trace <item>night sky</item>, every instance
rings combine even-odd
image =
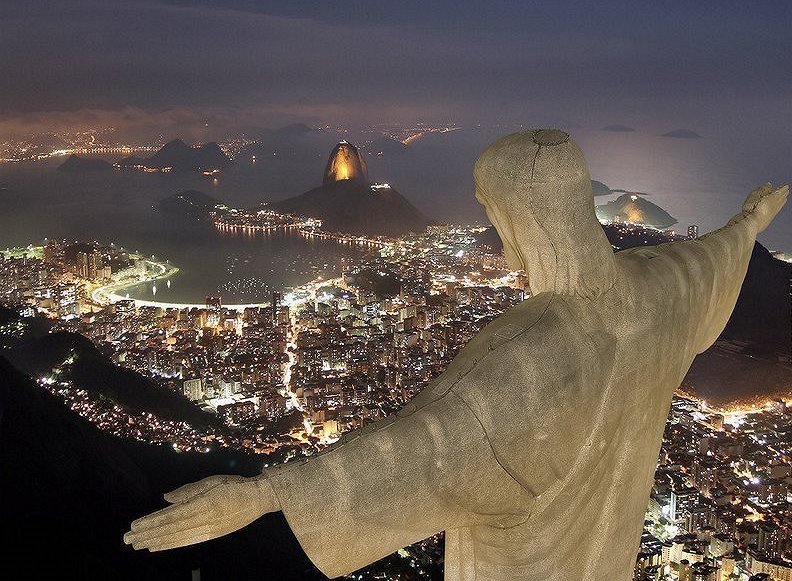
[[[319,123],[365,123],[424,120],[491,123],[533,120],[552,124],[575,123],[591,126],[620,122],[652,130],[685,127],[704,133],[726,125],[772,131],[791,125],[792,63],[792,4],[785,2],[704,1],[690,2],[571,2],[347,1],[148,1],[0,0],[0,132],[43,127],[53,123],[123,123],[124,116],[167,115],[188,124],[207,115],[266,125],[296,119]]]

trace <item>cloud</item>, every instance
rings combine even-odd
[[[226,124],[233,115],[249,123],[271,125],[294,118],[334,123],[451,119],[466,123],[562,117],[599,126],[617,121],[637,125],[661,118],[663,127],[699,125],[696,120],[721,126],[738,103],[752,103],[746,114],[758,116],[766,105],[790,118],[776,103],[792,89],[787,70],[792,41],[782,28],[787,9],[760,2],[726,11],[698,5],[673,12],[662,6],[646,5],[639,13],[631,3],[556,2],[551,5],[492,1],[486,4],[439,2],[360,3],[343,0],[326,3],[229,0],[190,2],[141,1],[5,0],[0,27],[0,117],[8,127],[36,123],[35,111],[54,112],[38,116],[41,126],[68,118],[57,112],[79,111],[74,120],[107,119],[113,123],[148,123],[147,119],[178,127],[207,116]],[[134,107],[131,121],[116,114]]]

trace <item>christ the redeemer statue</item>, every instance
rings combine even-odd
[[[502,137],[482,153],[475,166],[476,195],[501,237],[509,265],[527,274],[531,296],[493,321],[460,352],[447,369],[397,414],[350,433],[319,455],[267,469],[258,477],[214,476],[164,495],[171,506],[134,522],[124,539],[138,549],[163,550],[204,541],[235,531],[268,512],[281,510],[309,558],[330,578],[349,573],[441,530],[446,532],[445,578],[449,580],[630,580],[673,390],[680,384],[695,356],[709,347],[723,330],[738,297],[757,233],[765,229],[787,200],[788,188],[765,185],[750,193],[740,212],[722,228],[697,239],[627,250],[614,254],[595,215],[589,172],[580,149],[560,130],[535,130]]]

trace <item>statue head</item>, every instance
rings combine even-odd
[[[510,268],[525,271],[532,295],[547,291],[593,298],[614,285],[615,267],[613,251],[595,215],[594,200],[588,168],[582,153],[567,133],[556,129],[538,129],[509,135],[495,141],[478,158],[474,171],[476,195],[501,238]]]

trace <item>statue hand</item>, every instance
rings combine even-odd
[[[250,523],[265,513],[277,511],[280,507],[270,482],[266,477],[245,478],[238,476],[213,476],[194,483],[188,484],[165,495],[165,499],[173,505],[136,520],[131,524],[131,530],[124,535],[124,543],[133,545],[134,549],[165,550],[201,542],[231,533]]]
[[[746,215],[753,216],[756,221],[758,228],[758,232],[762,232],[769,224],[785,204],[789,191],[789,186],[787,185],[775,189],[768,183],[751,192],[743,205],[743,211]]]

